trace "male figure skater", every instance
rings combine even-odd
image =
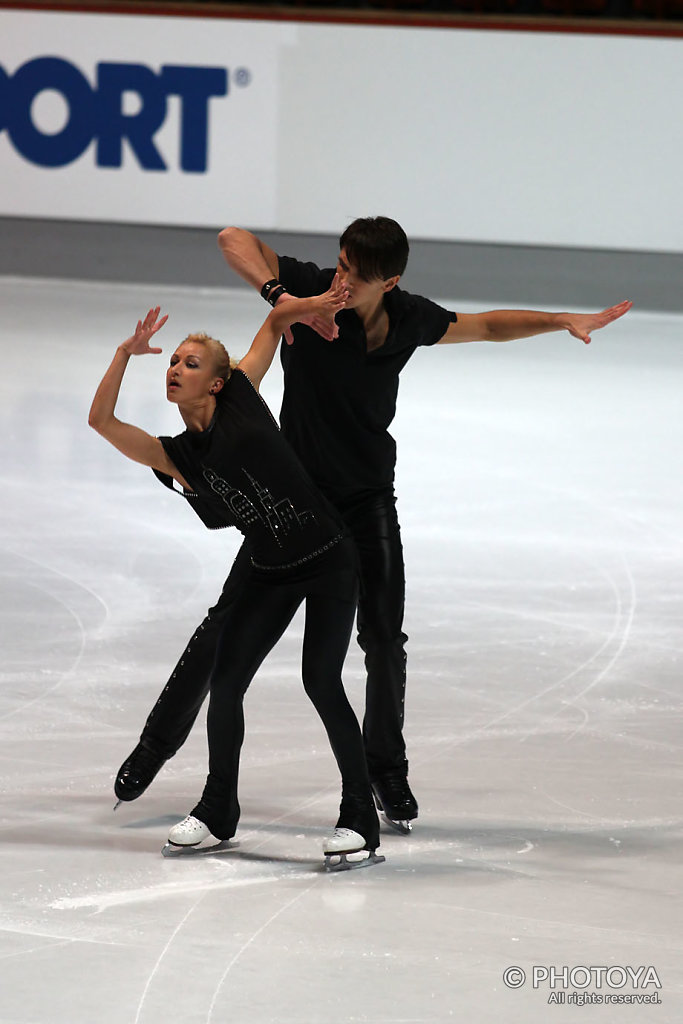
[[[395,443],[388,430],[395,413],[399,374],[418,346],[479,341],[507,341],[562,330],[588,344],[592,332],[616,320],[632,306],[627,301],[595,315],[508,310],[456,315],[424,297],[411,295],[398,286],[410,253],[408,240],[400,225],[388,217],[356,219],[342,234],[336,268],[325,269],[278,254],[252,233],[234,226],[223,229],[218,239],[226,263],[273,305],[320,293],[328,289],[336,271],[349,293],[345,306],[332,321],[316,317],[293,327],[281,349],[285,391],[280,416],[281,430],[320,489],[339,511],[356,543],[360,569],[360,591],[357,622],[359,643],[364,652],[367,677],[363,739],[376,803],[388,824],[407,834],[419,808],[408,782],[408,763],[403,735],[406,670],[403,624],[405,582],[403,555],[394,495]],[[250,570],[249,551],[243,545],[218,602],[195,633],[148,718],[139,744],[120,768],[114,787],[119,800],[133,800],[144,791],[163,764],[184,742],[208,690],[216,638],[222,614]]]

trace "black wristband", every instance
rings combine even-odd
[[[262,298],[264,298],[273,308],[280,296],[287,291],[284,285],[283,285],[276,279],[271,279],[264,284],[260,293]]]

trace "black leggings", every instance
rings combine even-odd
[[[367,682],[364,733],[366,754],[371,777],[405,764],[405,745],[402,733],[406,679],[405,634],[402,629],[405,591],[403,553],[393,490],[386,488],[376,492],[364,493],[338,506],[356,545],[360,571],[360,590],[358,614],[359,643],[366,655]],[[248,545],[243,545],[236,558],[219,599],[196,630],[147,719],[141,739],[164,757],[172,757],[185,741],[207,694],[217,644],[233,603],[239,600],[253,573]]]
[[[356,717],[343,689],[341,673],[352,630],[356,604],[355,600],[331,595],[327,588],[321,594],[319,586],[307,593],[303,585],[271,584],[262,582],[252,576],[232,602],[223,620],[211,680],[207,727],[209,747],[209,773],[201,800],[192,811],[220,839],[230,839],[235,833],[240,814],[237,792],[240,753],[244,735],[243,699],[249,685],[262,662],[281,637],[302,601],[306,602],[302,663],[303,687],[319,714],[328,735],[341,775],[343,785],[360,785],[371,795],[361,733]]]

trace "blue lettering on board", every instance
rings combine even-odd
[[[201,174],[207,171],[209,131],[209,100],[228,94],[228,72],[226,68],[166,65],[158,72],[141,64],[125,63],[101,63],[97,65],[97,83],[95,89],[75,65],[59,57],[41,57],[27,61],[10,76],[0,65],[0,131],[5,130],[16,150],[27,160],[44,167],[62,167],[78,159],[92,141],[96,140],[96,164],[101,167],[121,167],[123,158],[123,143],[125,139],[141,167],[149,171],[167,171],[167,164],[153,139],[165,121],[169,96],[180,98],[179,154],[181,171]],[[36,126],[31,109],[36,98],[47,89],[62,95],[68,111],[67,123],[58,131],[49,134]],[[125,93],[133,93],[139,98],[139,110],[133,114],[124,112]]]

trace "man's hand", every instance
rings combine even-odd
[[[632,302],[624,301],[597,314],[567,314],[565,324],[566,328],[571,335],[581,340],[586,344],[590,344],[592,332],[606,326],[622,316],[632,308]]]
[[[154,335],[162,328],[168,319],[168,315],[164,315],[159,321],[160,306],[148,311],[144,321],[139,320],[133,335],[120,346],[130,355],[149,354],[160,354],[163,350],[159,347],[150,347],[149,342]]]

